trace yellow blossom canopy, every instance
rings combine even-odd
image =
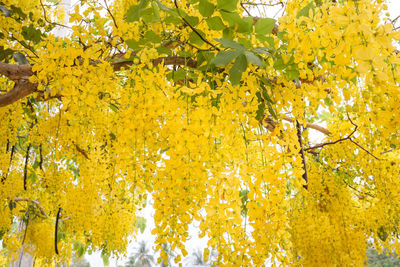
[[[285,2],[224,0],[123,0],[108,1],[81,0],[70,10],[65,10],[61,2],[52,0],[0,0],[0,235],[9,261],[17,259],[21,247],[45,265],[67,262],[73,253],[82,255],[88,250],[101,250],[104,257],[124,253],[130,236],[136,233],[137,212],[143,208],[149,195],[154,199],[156,247],[166,259],[162,245],[166,243],[179,254],[175,262],[189,254],[184,244],[189,238],[189,225],[195,221],[199,224],[200,236],[208,238],[208,246],[218,252],[214,263],[219,266],[263,266],[267,261],[285,266],[362,266],[365,260],[365,250],[370,242],[378,249],[385,247],[400,253],[399,231],[400,215],[399,139],[400,127],[400,81],[399,30],[386,18],[387,6],[383,0],[290,0]],[[283,14],[279,19],[267,17],[264,10],[282,5]]]

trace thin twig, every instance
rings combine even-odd
[[[383,151],[379,154],[384,154],[389,153],[395,150],[392,148],[391,149],[384,151]]]
[[[392,20],[391,21],[392,24],[394,25],[396,21],[400,18],[400,15],[398,16]]]
[[[71,27],[61,24],[54,22],[49,21],[47,17],[45,7],[42,2],[42,0],[40,0],[40,3],[42,7],[43,11],[44,18],[47,23],[48,21],[48,23],[53,25],[67,28],[71,29]]]
[[[107,5],[107,0],[104,0],[104,1],[106,8],[107,11],[111,17],[116,28],[118,29],[118,26],[114,17],[109,8],[108,3]]]
[[[307,123],[305,127],[306,128],[310,128],[318,131],[324,134],[329,136],[330,134],[331,136],[331,132],[325,128],[316,124],[308,123]],[[290,122],[293,122],[294,120],[293,118],[285,117],[282,119]]]
[[[314,150],[318,148],[323,148],[324,146],[331,145],[348,140],[350,141],[367,153],[373,157],[378,160],[382,160],[378,158],[366,149],[360,145],[351,138],[357,130],[358,129],[358,125],[357,125],[353,122],[348,114],[347,115],[348,119],[353,126],[355,127],[353,130],[347,137],[341,138],[335,141],[318,144],[312,147],[306,148],[305,151],[312,150]]]
[[[11,34],[11,39],[18,42],[21,45],[25,48],[32,52],[38,59],[39,57],[31,46],[27,45],[26,43],[19,40],[12,35]]]
[[[343,179],[343,182],[350,188],[356,191],[361,194],[367,195],[374,198],[375,196],[372,194],[368,192],[365,192],[361,191],[358,189],[354,187],[348,183],[347,183],[345,179]]]
[[[348,139],[354,144],[360,148],[368,154],[375,158],[375,159],[380,160],[382,159],[378,158],[366,149],[364,148],[352,139],[350,138]]]
[[[328,142],[315,145],[315,146],[304,149],[307,151],[308,150],[313,150],[319,148],[321,148],[328,145],[332,145],[346,140],[349,140],[351,137],[356,131],[358,127],[358,126],[354,124],[351,120],[349,116],[348,115],[349,120],[355,127],[354,129],[347,137],[341,138],[337,140],[332,142]]]
[[[80,147],[74,142],[73,143],[75,146],[78,152],[80,152],[85,158],[89,160],[90,159],[89,156],[88,156],[86,151]]]
[[[250,18],[251,16],[251,14],[244,5],[246,4],[242,2],[240,4],[241,6],[248,15]]]
[[[274,6],[281,5],[283,8],[284,4],[283,2],[279,2],[274,4],[260,3],[243,2],[242,3],[241,1],[241,5],[245,5],[260,6]]]
[[[182,20],[184,21],[186,25],[190,27],[193,32],[199,36],[201,40],[208,44],[218,51],[220,51],[220,49],[213,44],[202,36],[185,18],[180,14],[179,7],[177,3],[177,0],[174,0],[175,7],[177,8],[177,11]]]

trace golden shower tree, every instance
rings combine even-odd
[[[301,0],[282,2],[226,0],[79,0],[68,15],[57,0],[0,0],[0,7],[0,234],[8,259],[15,259],[22,248],[44,264],[64,263],[75,253],[81,255],[88,250],[101,250],[104,256],[124,253],[129,237],[135,233],[136,212],[144,206],[148,195],[153,199],[156,245],[163,258],[162,244],[167,243],[177,252],[176,262],[186,255],[185,242],[189,238],[188,227],[194,220],[199,224],[201,235],[208,238],[208,245],[218,252],[217,266],[263,266],[265,262],[295,266],[362,266],[368,241],[378,248],[386,247],[400,253],[400,177],[399,173],[400,121],[400,57],[397,50],[400,34],[393,21],[387,19],[387,7],[383,0]],[[264,11],[281,6],[284,13],[278,19],[267,17]]]

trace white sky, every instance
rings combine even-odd
[[[145,230],[143,234],[139,233],[135,240],[132,239],[128,247],[127,252],[128,257],[134,253],[136,245],[138,241],[145,240],[149,246],[153,247],[154,242],[155,238],[151,233],[151,229],[155,228],[153,219],[154,211],[149,204],[144,210],[140,212],[139,216],[145,217],[147,221]],[[191,237],[186,244],[187,250],[189,254],[187,258],[191,256],[194,251],[198,249],[205,249],[207,241],[204,238],[202,239],[197,238],[199,232],[198,228],[192,226],[189,229],[189,233]],[[389,0],[388,3],[389,8],[388,10],[391,14],[390,18],[393,19],[399,15],[400,15],[400,0]],[[104,266],[99,252],[84,256],[89,261],[91,266],[98,267]],[[110,259],[110,266],[115,267],[119,265],[123,265],[127,260],[127,256],[118,260],[115,258]],[[183,265],[187,266],[191,265],[189,259],[183,259]],[[75,0],[64,0],[63,2],[69,5],[76,2]],[[278,10],[272,10],[271,15],[272,16],[276,14]],[[400,18],[397,24],[400,25]]]

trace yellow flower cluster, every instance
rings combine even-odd
[[[38,1],[9,1],[1,1],[6,6],[24,6],[23,11],[32,11],[32,17],[21,22],[0,13],[0,33],[10,38],[0,38],[0,47],[25,51],[32,67],[31,83],[37,84],[36,91],[24,99],[2,108],[0,130],[0,232],[10,258],[16,259],[21,247],[45,265],[67,262],[72,254],[88,250],[100,250],[107,255],[120,255],[125,252],[129,237],[136,234],[136,213],[143,208],[149,195],[153,198],[156,246],[164,260],[169,256],[161,247],[166,243],[179,254],[175,262],[188,255],[189,225],[199,224],[200,234],[218,254],[215,259],[207,249],[204,254],[220,266],[263,266],[268,262],[284,266],[362,266],[369,238],[378,249],[387,247],[400,253],[399,231],[400,211],[399,127],[400,123],[399,55],[394,46],[400,39],[399,31],[380,18],[387,6],[380,1],[288,1],[285,13],[277,22],[278,31],[259,38],[242,29],[258,25],[257,19],[242,18],[246,10],[236,1],[235,11],[229,12],[231,1],[177,1],[178,11],[173,1],[114,1],[110,7],[95,1],[83,1],[71,11],[69,36],[57,37],[50,32],[27,48],[17,40],[27,37],[19,32],[32,24],[40,28],[39,18],[44,19]],[[212,58],[223,53],[245,53],[246,67],[237,86],[230,79],[240,70],[238,60],[219,65],[210,63]],[[0,76],[1,88],[11,88],[15,82]],[[316,129],[326,134],[316,145],[312,132]],[[216,10],[210,16],[202,6],[205,2]],[[46,8],[56,18],[57,8]],[[317,124],[321,120],[326,122],[326,129]]]

